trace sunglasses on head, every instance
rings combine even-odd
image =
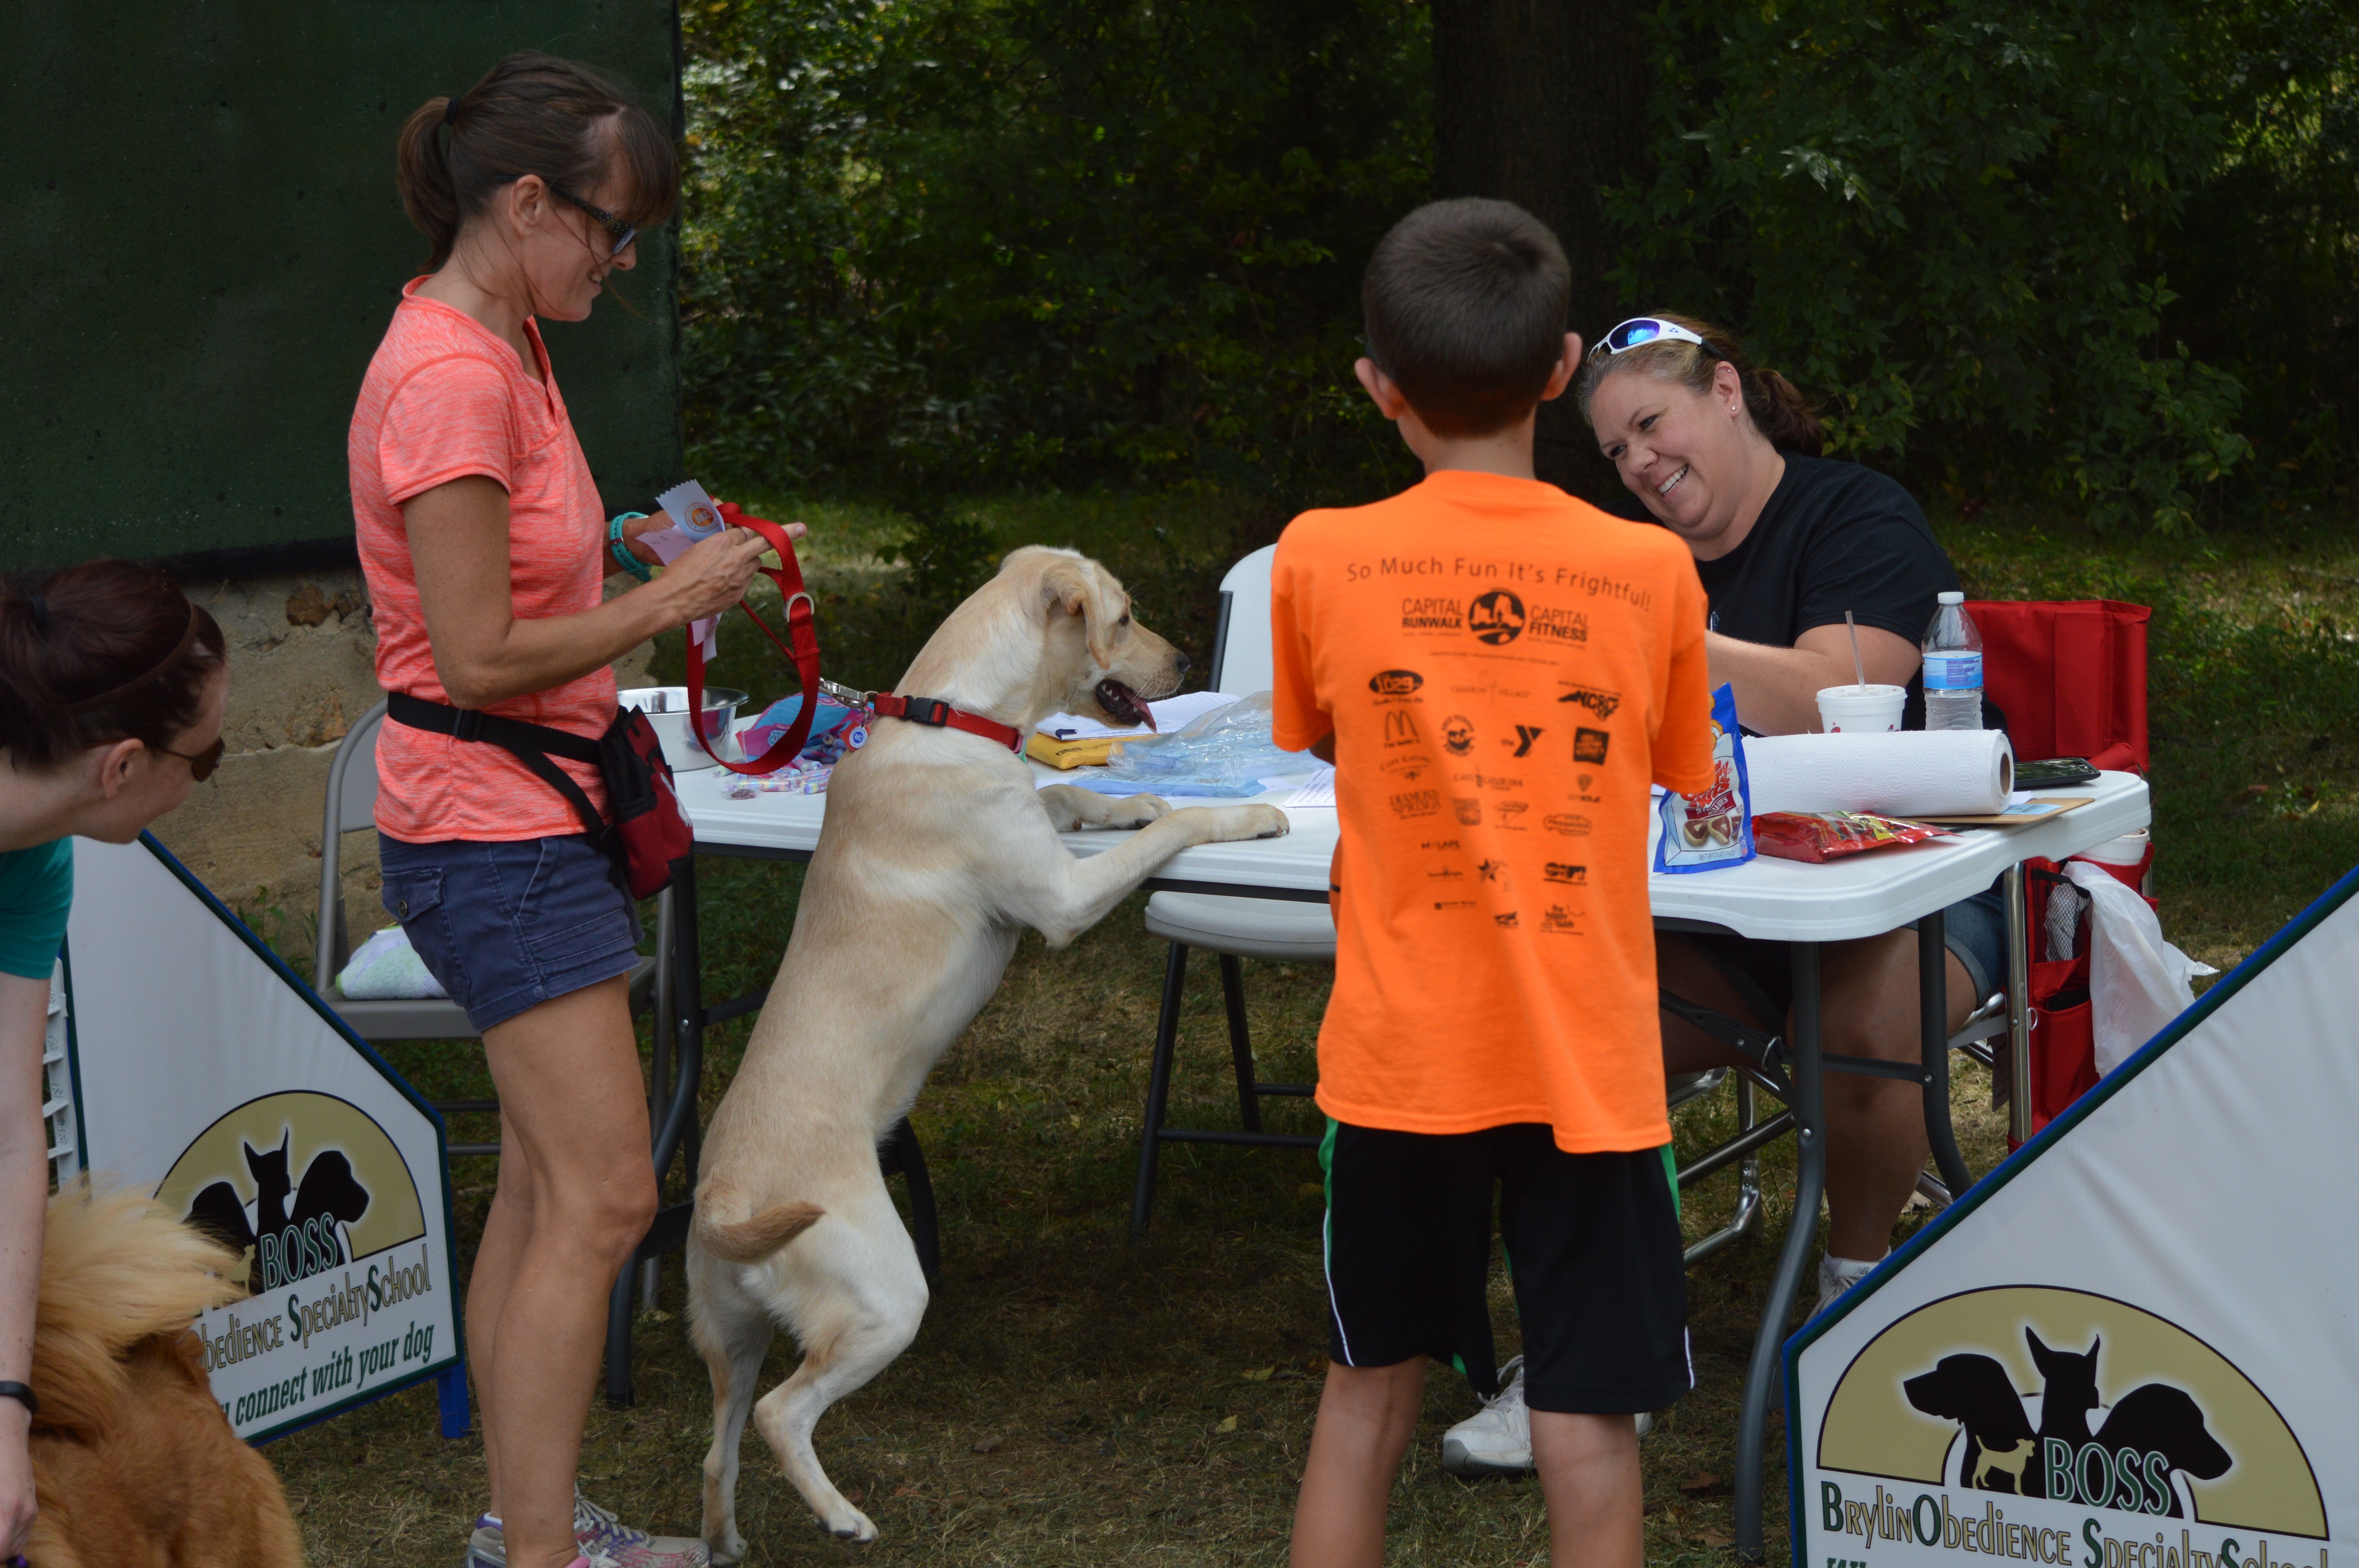
[[[552,183],[544,181],[551,194],[585,213],[607,233],[613,243],[606,260],[614,260],[634,243],[637,231],[636,226]]]
[[[1593,351],[1593,357],[1598,354],[1615,355],[1653,342],[1665,341],[1682,341],[1710,350],[1706,341],[1691,330],[1676,323],[1651,317],[1642,317],[1626,319],[1607,331]]]

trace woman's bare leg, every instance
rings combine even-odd
[[[469,1321],[485,1409],[486,1449],[509,1562],[516,1568],[565,1568],[579,1555],[573,1534],[573,1490],[582,1432],[603,1351],[609,1289],[651,1221],[657,1203],[645,1094],[624,979],[618,978],[542,1004],[486,1033],[485,1043],[502,1108],[504,1147],[501,1184],[485,1236],[496,1303],[469,1302]]]
[[[1824,1077],[1827,1125],[1828,1250],[1832,1256],[1873,1261],[1888,1251],[1890,1234],[1929,1157],[1920,1089],[1906,1082],[1829,1072]],[[1825,945],[1821,959],[1822,1044],[1826,1052],[1911,1063],[1921,1058],[1916,933],[1912,928],[1857,941]],[[1664,989],[1740,1020],[1756,1023],[1721,972],[1685,941],[1669,935],[1658,937],[1658,979]],[[1739,1056],[1668,1011],[1660,1015],[1667,1071],[1676,1075],[1737,1064]],[[1949,1028],[1959,1028],[1976,1002],[1966,974],[1954,954],[1945,954]]]
[[[495,1425],[495,1400],[498,1318],[531,1228],[531,1177],[524,1144],[503,1110],[501,1118],[501,1146],[495,1195],[479,1243],[466,1294],[467,1350],[484,1433],[490,1514],[504,1519],[497,1455],[487,1437]]]

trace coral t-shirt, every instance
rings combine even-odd
[[[1293,749],[1333,733],[1341,837],[1334,862],[1337,971],[1319,1041],[1319,1106],[1338,1121],[1436,1135],[1545,1122],[1567,1152],[1646,1150],[1669,1141],[1647,881],[1650,782],[1690,794],[1712,783],[1703,595],[1689,551],[1668,531],[1612,518],[1549,484],[1473,471],[1441,470],[1389,501],[1299,515],[1279,539],[1272,574],[1275,738]]]
[[[536,381],[509,344],[464,312],[416,293],[422,278],[410,282],[366,373],[350,429],[347,457],[359,551],[373,605],[379,687],[449,705],[433,660],[400,505],[425,491],[465,476],[489,477],[508,492],[511,602],[517,620],[581,614],[602,602],[606,524],[600,499],[533,319],[524,324],[542,375]],[[378,735],[376,825],[387,836],[408,842],[514,840],[582,833],[585,824],[564,798],[500,747],[425,732],[388,720]],[[609,727],[616,707],[612,670],[603,667],[553,688],[494,704],[485,711],[594,738]],[[603,812],[605,790],[594,766],[559,760]]]

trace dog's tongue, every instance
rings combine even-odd
[[[1130,689],[1120,682],[1109,678],[1098,683],[1095,693],[1102,706],[1118,720],[1142,724],[1152,732],[1157,730],[1150,708]]]

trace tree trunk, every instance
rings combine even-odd
[[[1437,114],[1436,193],[1440,197],[1484,196],[1514,201],[1548,224],[1560,240],[1571,268],[1571,326],[1589,344],[1621,318],[1622,304],[1606,275],[1617,258],[1615,239],[1603,220],[1602,189],[1646,174],[1647,79],[1637,0],[1431,0]],[[1541,407],[1536,454],[1540,476],[1580,494],[1610,494],[1619,489],[1570,396]]]

